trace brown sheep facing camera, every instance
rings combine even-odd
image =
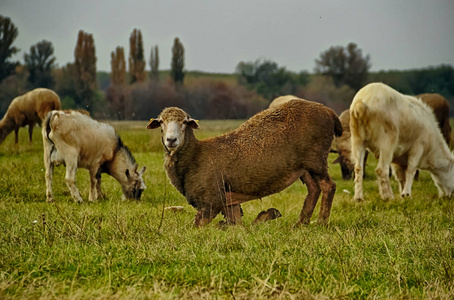
[[[320,194],[323,193],[319,218],[319,222],[324,223],[328,222],[336,186],[329,176],[327,160],[333,137],[342,135],[342,126],[335,112],[322,104],[303,100],[297,100],[264,110],[251,118],[234,131],[215,137],[199,141],[195,136],[193,130],[199,128],[198,123],[182,110],[174,107],[164,109],[157,119],[150,119],[147,129],[162,128],[162,141],[165,151],[164,167],[171,182],[197,211],[194,223],[198,226],[206,225],[222,211],[228,224],[241,223],[241,203],[260,198],[282,191],[298,179],[307,185],[308,192],[297,224],[308,224]]]

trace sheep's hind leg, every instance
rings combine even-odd
[[[354,189],[355,187],[354,199],[357,201],[361,201],[364,199],[363,188],[363,183],[365,163],[366,150],[363,145],[357,145],[355,151],[352,150],[352,154],[355,162],[354,173],[355,171],[355,176],[354,183],[355,181]]]
[[[380,155],[378,164],[375,171],[376,171],[378,184],[380,194],[383,200],[395,199],[391,187],[389,176],[390,163],[392,159],[392,153],[387,151],[380,151]]]
[[[55,146],[50,143],[47,139],[48,138],[43,138],[44,156],[45,173],[46,189],[46,198],[47,202],[52,202],[54,201],[52,188],[53,182],[53,173],[55,164],[53,160],[53,156],[52,155],[56,156],[56,151]]]
[[[321,188],[323,194],[322,197],[320,211],[318,219],[318,223],[327,224],[329,220],[331,209],[332,204],[334,196],[336,189],[336,184],[332,180],[327,172],[320,180],[316,179]]]
[[[52,163],[45,161],[45,165],[46,169],[45,173],[46,187],[46,196],[47,202],[54,202],[52,189],[53,176],[53,172],[54,166]]]
[[[308,193],[305,199],[304,204],[302,210],[300,214],[300,221],[295,225],[309,224],[312,215],[317,202],[321,192],[321,190],[318,184],[309,173],[310,172],[305,171],[300,178],[301,181],[307,185]]]

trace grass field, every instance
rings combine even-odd
[[[14,145],[13,133],[0,147],[0,299],[154,299],[158,298],[221,299],[331,299],[454,299],[454,199],[438,199],[436,189],[428,173],[422,172],[419,181],[414,183],[411,198],[402,199],[398,195],[396,182],[392,180],[396,200],[385,202],[379,199],[374,170],[376,161],[369,159],[365,184],[365,201],[359,203],[352,201],[353,181],[342,181],[339,165],[330,165],[330,173],[337,185],[329,226],[315,224],[294,228],[307,190],[299,181],[279,194],[243,204],[243,225],[219,229],[217,223],[222,219],[219,215],[210,226],[198,229],[191,226],[195,211],[168,181],[163,168],[163,156],[159,130],[147,132],[145,122],[113,123],[140,165],[147,167],[144,177],[147,187],[140,202],[122,201],[120,185],[109,176],[103,175],[103,190],[108,198],[97,203],[76,204],[71,199],[64,181],[64,167],[56,168],[54,179],[55,204],[46,203],[42,147],[40,130],[35,129],[33,145],[28,144],[26,129],[20,129],[20,145]],[[201,129],[196,133],[201,138],[238,127],[239,121],[200,121]],[[259,225],[250,224],[259,212],[271,207],[279,209],[284,217]],[[88,171],[80,169],[76,180],[84,199],[88,198]],[[163,212],[163,206],[184,205],[183,213]],[[313,220],[318,216],[318,205]]]

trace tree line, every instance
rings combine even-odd
[[[106,74],[96,71],[96,49],[93,35],[80,30],[77,36],[74,53],[74,62],[59,68],[56,67],[53,44],[49,41],[43,40],[30,47],[30,51],[24,54],[24,64],[10,60],[19,50],[13,45],[19,31],[10,18],[0,15],[0,115],[4,113],[13,98],[37,87],[45,87],[53,89],[59,94],[62,100],[63,108],[84,108],[97,118],[112,119],[147,119],[151,116],[156,116],[164,107],[179,106],[198,118],[213,119],[236,118],[246,118],[267,107],[271,100],[279,95],[290,94],[310,100],[317,101],[329,106],[339,113],[348,107],[354,95],[361,87],[370,82],[378,81],[386,83],[403,93],[410,94],[417,94],[425,92],[436,92],[445,96],[454,105],[454,70],[452,66],[444,65],[417,70],[370,72],[371,65],[369,55],[364,55],[356,43],[350,43],[345,46],[334,46],[324,51],[315,60],[314,72],[301,71],[297,73],[289,71],[270,60],[263,59],[238,63],[234,74],[222,76],[214,74],[200,74],[185,70],[185,49],[181,40],[177,36],[173,42],[170,71],[160,70],[159,49],[157,45],[152,46],[148,58],[149,72],[146,71],[146,58],[142,35],[140,29],[134,29],[129,38],[129,55],[126,56],[124,47],[116,47],[111,53],[111,72]]]

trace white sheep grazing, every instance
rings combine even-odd
[[[385,84],[379,83],[371,83],[362,88],[355,96],[350,107],[350,120],[352,155],[355,165],[355,199],[360,200],[364,199],[362,186],[365,150],[369,149],[379,160],[376,170],[380,194],[383,199],[394,199],[389,179],[389,168],[391,163],[395,176],[399,183],[401,196],[411,196],[411,188],[415,173],[417,168],[429,171],[439,191],[439,196],[451,196],[454,189],[454,156],[450,151],[443,137],[431,108],[415,97],[401,94]]]
[[[124,145],[112,126],[94,120],[85,114],[70,110],[66,111],[51,111],[43,122],[42,131],[44,150],[44,162],[46,169],[46,193],[47,201],[53,202],[52,188],[53,172],[54,165],[64,164],[66,168],[66,174],[65,179],[73,199],[77,202],[84,202],[75,183],[76,173],[78,166],[89,170],[91,185],[89,196],[89,201],[95,201],[102,196],[101,189],[101,173],[106,173],[112,176],[121,184],[124,196],[129,199],[140,199],[141,194],[146,187],[142,178],[145,168],[144,166],[139,172],[134,158],[128,148]]]
[[[20,127],[29,126],[29,141],[32,142],[33,127],[38,123],[40,126],[49,111],[61,109],[61,104],[59,96],[52,90],[44,88],[37,88],[13,99],[6,113],[0,123],[0,144],[14,129],[15,133],[15,143],[18,144],[18,132]]]
[[[212,138],[201,140],[196,139],[193,130],[199,128],[197,122],[181,109],[174,107],[164,109],[157,119],[152,119],[146,127],[150,129],[162,128],[162,142],[166,153],[164,164],[168,176],[173,185],[185,196],[188,202],[198,210],[194,223],[197,227],[207,224],[219,213],[223,213],[230,224],[241,223],[241,213],[240,204],[247,201],[264,197],[281,191],[299,179],[307,185],[308,193],[301,211],[298,224],[308,224],[319,197],[323,193],[318,220],[322,223],[328,222],[336,186],[329,176],[327,160],[333,138],[342,134],[342,126],[335,112],[324,105],[308,101],[290,101],[263,111],[255,115],[234,131]]]

